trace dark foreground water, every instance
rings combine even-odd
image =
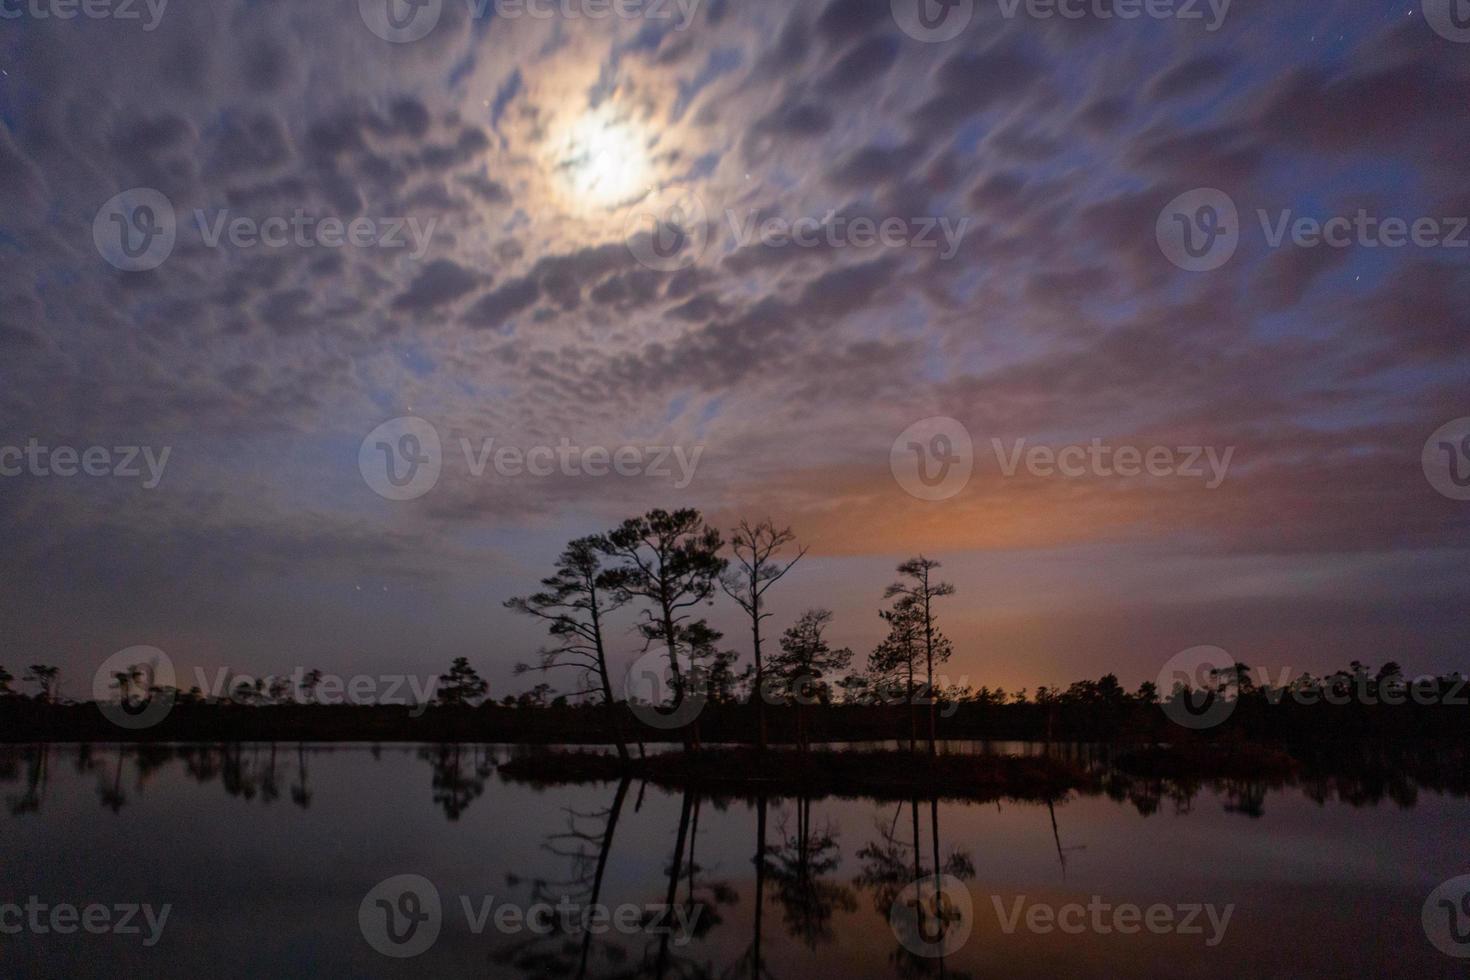
[[[282,745],[0,748],[0,977],[176,976],[818,977],[1438,977],[1465,976],[1470,953],[1470,901],[1450,879],[1470,873],[1470,802],[1404,784],[1367,785],[1349,779],[1282,786],[1112,781],[1110,791],[1043,804],[827,799],[722,800],[618,783],[539,789],[503,781],[495,769],[511,749],[480,746],[300,747]]]

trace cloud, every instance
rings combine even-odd
[[[1266,204],[1323,216],[1360,203],[1383,215],[1464,214],[1470,63],[1415,18],[1371,19],[1344,1],[1322,8],[1342,40],[1310,42],[1282,5],[1242,5],[1208,38],[1177,24],[1008,22],[986,13],[952,42],[925,45],[898,31],[887,0],[706,5],[687,33],[631,21],[473,20],[453,2],[429,39],[397,46],[370,35],[349,5],[224,3],[172,7],[155,33],[94,35],[38,22],[7,59],[0,118],[0,251],[9,286],[0,303],[6,421],[22,436],[178,444],[180,484],[153,496],[30,484],[1,498],[0,529],[41,571],[10,578],[46,602],[21,631],[79,652],[149,617],[192,637],[159,596],[186,577],[212,634],[199,642],[247,651],[288,576],[302,610],[292,623],[389,656],[382,622],[342,604],[340,576],[393,575],[477,599],[442,620],[457,637],[498,627],[483,607],[483,573],[536,575],[561,542],[671,491],[582,479],[476,483],[458,466],[423,507],[380,508],[356,470],[357,440],[392,413],[431,416],[452,448],[460,434],[512,443],[697,441],[708,449],[699,480],[677,499],[728,516],[771,508],[836,556],[943,549],[979,566],[1000,551],[1040,565],[1051,548],[1089,548],[1137,582],[1158,552],[1274,570],[1273,556],[1300,556],[1298,569],[1464,548],[1467,519],[1426,486],[1417,456],[1429,432],[1464,412],[1467,271],[1451,250],[1266,249],[1249,221]],[[888,471],[891,440],[912,422],[938,413],[964,420],[983,447],[991,436],[1236,446],[1239,469],[1219,492],[1176,484],[1007,479],[985,466],[964,496],[938,507],[905,496]],[[249,218],[436,219],[431,251],[418,262],[395,248],[209,248],[193,223],[195,209]],[[731,235],[726,211],[743,218],[943,217],[971,222],[950,260],[918,248],[789,247]],[[1212,273],[1185,273],[1164,258],[1154,235],[1161,208],[1179,193],[1209,184],[1228,190],[1247,222],[1236,256]],[[174,253],[152,272],[121,273],[91,240],[98,207],[138,185],[166,193],[180,218]],[[632,200],[602,201],[563,162],[567,137],[597,108],[633,131]],[[638,264],[636,209],[678,190],[698,195],[709,219],[667,272]],[[102,608],[98,628],[70,624],[65,608]],[[1363,575],[1377,602],[1390,603],[1388,575]]]
[[[451,303],[475,289],[481,282],[483,277],[449,259],[439,259],[428,264],[408,289],[394,300],[393,307],[399,310],[421,312],[434,309]]]

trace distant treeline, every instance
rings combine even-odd
[[[1470,735],[1470,712],[1458,701],[1465,693],[1463,679],[1452,677],[1419,682],[1419,695],[1398,700],[1381,681],[1359,688],[1359,672],[1346,671],[1291,689],[1253,687],[1209,694],[1204,702],[1218,698],[1229,711],[1219,722],[1203,728],[1182,727],[1166,709],[1200,695],[1181,692],[1163,701],[1152,691],[1125,693],[1111,675],[1062,690],[1000,696],[994,691],[945,692],[936,699],[937,739],[1127,742],[1149,743],[1241,738],[1257,741],[1316,741],[1343,737],[1452,738]],[[46,697],[15,694],[0,698],[0,741],[208,741],[212,740],[405,741],[470,741],[551,744],[610,744],[608,711],[599,704],[574,704],[539,693],[506,704],[488,700],[475,704],[438,701],[428,706],[295,703],[256,698],[206,700],[185,691],[161,720],[141,730],[118,727],[92,702],[50,701]],[[762,715],[770,742],[780,744],[868,741],[909,743],[916,738],[913,707],[902,703],[872,704],[819,701],[802,708],[780,703],[757,706],[739,689],[712,695],[691,724],[665,730],[646,723],[649,706],[618,701],[611,722],[632,744],[681,742],[695,723],[704,742],[751,744]]]

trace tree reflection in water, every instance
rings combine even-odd
[[[833,941],[831,921],[835,911],[852,912],[857,909],[857,898],[851,886],[824,879],[841,865],[841,854],[836,832],[829,823],[814,834],[812,827],[812,801],[802,797],[796,801],[794,834],[788,827],[788,815],[783,812],[779,820],[782,843],[772,854],[770,875],[775,885],[774,899],[783,910],[783,922],[789,934],[810,949]]]
[[[531,878],[525,906],[570,904],[581,910],[602,905],[604,880],[616,833],[630,785],[627,779],[619,781],[608,808],[590,813],[565,808],[566,830],[549,834],[541,847],[570,864],[568,876],[560,879]],[[491,955],[492,963],[522,971],[529,977],[561,976],[618,978],[637,976],[630,968],[630,956],[619,942],[595,936],[590,929],[574,927],[571,932],[564,931],[567,924],[559,915],[552,918],[552,931],[546,935],[532,935]],[[528,879],[508,873],[506,882],[513,889]]]
[[[853,881],[860,888],[872,890],[872,908],[886,921],[904,889],[918,882],[921,900],[925,883],[931,883],[934,895],[941,889],[940,876],[946,874],[965,882],[974,878],[975,869],[968,851],[956,849],[941,863],[941,840],[938,801],[935,797],[928,805],[931,828],[931,863],[928,869],[924,868],[919,799],[909,800],[909,841],[901,840],[900,821],[905,804],[897,805],[890,820],[885,820],[881,810],[875,823],[879,837],[857,852],[862,868]],[[948,969],[944,959],[920,956],[896,941],[887,959],[900,977],[942,976],[960,978],[965,976]],[[933,926],[923,930],[926,935],[942,936],[952,924],[942,916]],[[925,903],[920,901],[921,925]]]
[[[484,793],[487,777],[493,772],[495,763],[487,748],[477,744],[471,745],[455,742],[425,747],[419,750],[419,758],[429,761],[432,769],[432,790],[434,803],[441,806],[450,822],[458,820],[471,803]]]

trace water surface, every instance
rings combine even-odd
[[[1045,804],[843,799],[720,799],[617,782],[539,789],[503,780],[495,769],[515,749],[493,746],[62,746],[0,748],[2,903],[146,903],[171,910],[154,946],[143,935],[0,933],[0,972],[7,976],[520,976],[657,977],[1154,976],[1158,977],[1463,976],[1465,966],[1431,946],[1420,920],[1425,900],[1441,881],[1470,871],[1468,800],[1412,786],[1203,784],[1130,781]],[[421,955],[399,960],[377,952],[364,934],[363,902],[382,881],[407,873],[431,882],[442,905],[438,937]],[[932,883],[936,867],[970,897],[969,938],[941,958],[918,955],[903,945],[889,915],[915,877]],[[483,911],[560,903],[585,909],[594,898],[607,909],[678,907],[693,930],[661,933],[655,920],[596,936],[498,929]],[[1199,933],[1125,933],[1087,923],[1079,932],[1026,927],[1031,907],[1089,906],[1229,910],[1223,934],[1198,912]]]

